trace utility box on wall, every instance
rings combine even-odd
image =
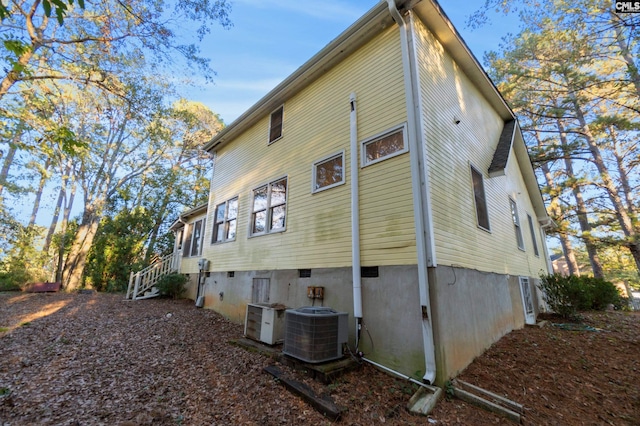
[[[283,342],[284,337],[284,323],[286,306],[280,304],[248,304],[246,312],[244,333],[246,337],[271,345]]]
[[[324,299],[324,287],[314,286],[310,286],[308,287],[307,288],[307,297],[310,299],[317,299],[321,300]]]
[[[210,262],[208,259],[202,258],[198,260],[198,265],[199,271],[208,271],[210,266]]]

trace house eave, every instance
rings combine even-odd
[[[306,87],[350,54],[394,23],[393,19],[389,12],[387,0],[382,0],[368,12],[288,77],[214,137],[211,141],[204,146],[204,150],[211,151],[222,146],[246,130],[294,95]],[[435,0],[396,0],[397,7],[402,12],[413,10],[434,34],[470,79],[475,82],[478,89],[505,121],[516,118],[493,83],[440,6]]]
[[[510,152],[512,147],[515,134],[518,130],[516,123],[516,120],[510,120],[505,122],[497,145],[490,165],[488,171],[490,177],[502,176],[505,175],[505,171],[507,166]]]
[[[169,230],[174,231],[178,229],[183,226],[185,221],[194,216],[200,215],[207,212],[208,208],[208,203],[204,203],[192,208],[187,210],[179,214],[178,218],[175,220],[169,228]]]
[[[495,85],[464,41],[436,0],[418,2],[413,9],[468,77],[475,83],[477,88],[495,109],[504,121],[514,120],[515,116]]]
[[[345,58],[385,29],[395,23],[389,13],[386,1],[381,1],[368,12],[288,77],[214,137],[210,142],[205,145],[204,149],[211,152],[220,147],[246,130],[294,95],[302,90]]]

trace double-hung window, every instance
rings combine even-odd
[[[183,255],[184,257],[195,256],[200,256],[202,248],[202,240],[203,232],[206,220],[204,218],[194,222],[189,225],[189,229],[187,232],[184,245]]]
[[[340,152],[340,153],[329,156],[314,163],[312,171],[313,177],[313,183],[312,192],[316,192],[331,188],[342,184],[345,182],[344,173],[345,168],[344,159],[344,152]]]
[[[539,251],[536,236],[534,224],[533,220],[531,216],[532,215],[527,214],[527,217],[530,231],[531,235],[533,248],[535,256],[539,256]]]
[[[179,231],[177,239],[177,250],[181,250],[182,248],[184,237],[184,228],[183,228]]]
[[[284,106],[281,106],[272,112],[270,116],[269,135],[269,144],[274,142],[282,137],[283,127],[283,118],[284,112],[283,110]]]
[[[517,242],[518,248],[523,251],[525,250],[523,236],[521,227],[519,219],[518,211],[516,202],[512,198],[509,198],[512,218],[514,225]]]
[[[216,206],[214,221],[215,219],[212,236],[212,243],[218,243],[235,240],[236,236],[238,207],[238,198],[236,197]]]
[[[392,157],[399,155],[408,151],[408,145],[406,137],[406,125],[402,124],[391,129],[381,134],[377,135],[362,142],[362,150],[361,155],[362,167],[379,162]]]
[[[266,184],[253,190],[253,197],[250,235],[256,235],[284,231],[286,224],[287,185],[287,177]]]
[[[475,206],[477,222],[477,226],[489,232],[490,227],[488,211],[484,186],[483,175],[475,167],[471,166],[471,171]]]

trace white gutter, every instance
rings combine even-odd
[[[356,97],[356,93],[350,93],[350,148],[351,190],[351,221],[352,243],[352,270],[353,292],[354,314],[356,322],[356,338],[355,343],[356,351],[358,350],[361,327],[362,313],[361,278],[360,240],[359,201],[359,181],[358,151],[357,116]]]
[[[427,241],[425,219],[425,197],[420,170],[420,157],[422,152],[418,130],[422,128],[417,118],[416,109],[418,108],[419,90],[417,83],[417,71],[413,54],[413,31],[405,22],[396,7],[395,0],[387,0],[389,11],[400,28],[401,45],[406,102],[412,187],[414,198],[414,219],[416,231],[416,242],[419,292],[422,317],[422,332],[425,362],[425,373],[422,380],[430,384],[434,383],[436,375],[435,352],[429,294],[429,286],[427,270]]]

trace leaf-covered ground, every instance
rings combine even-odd
[[[262,369],[276,361],[230,343],[242,336],[242,326],[227,321],[210,310],[197,309],[191,301],[158,299],[130,302],[115,294],[46,294],[0,293],[0,425],[233,425],[331,424],[299,397],[293,395]],[[640,390],[638,366],[640,343],[640,315],[616,312],[586,315],[587,331],[572,331],[564,327],[530,327],[510,333],[469,366],[459,378],[525,405],[525,424],[591,425],[595,424],[640,425]],[[326,387],[290,370],[319,393],[325,393],[346,409],[339,423],[349,425],[390,424],[394,425],[417,424],[465,425],[512,424],[507,420],[457,400],[442,400],[429,417],[410,415],[404,407],[416,387],[365,365]]]

